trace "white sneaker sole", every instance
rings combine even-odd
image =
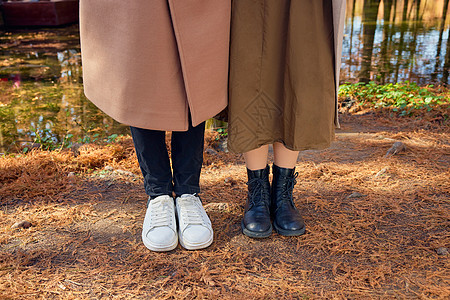
[[[203,249],[211,245],[213,241],[213,235],[211,235],[210,240],[209,238],[206,242],[200,243],[191,243],[187,242],[187,243],[183,240],[181,236],[179,238],[180,245],[184,248],[188,250],[196,250]]]
[[[159,252],[163,252],[170,251],[176,248],[178,244],[178,239],[176,234],[175,237],[173,241],[170,244],[166,245],[158,245],[152,244],[142,233],[142,240],[144,244],[146,247],[147,248],[153,251]]]

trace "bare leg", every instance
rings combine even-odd
[[[277,142],[273,144],[274,152],[274,164],[282,168],[290,168],[288,169],[294,168],[298,157],[299,151],[293,151],[286,148],[282,143]]]
[[[244,153],[244,158],[246,163],[246,167],[250,170],[254,171],[255,170],[260,170],[266,168],[267,164],[268,154],[268,145],[265,145],[258,148]]]

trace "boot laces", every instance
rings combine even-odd
[[[292,203],[293,205],[293,191],[294,187],[297,182],[296,179],[298,176],[298,172],[296,172],[292,177],[286,178],[286,184],[285,182],[282,186],[282,201],[288,201]]]
[[[260,178],[251,178],[246,184],[248,185],[249,193],[249,201],[252,207],[253,206],[263,204],[267,205],[265,199],[269,199],[270,195],[268,190],[264,187],[264,179]]]

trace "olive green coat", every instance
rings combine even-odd
[[[234,152],[246,152],[267,144],[281,142],[288,148],[292,150],[321,149],[328,147],[333,139],[335,127],[339,127],[337,112],[337,93],[341,60],[343,30],[346,0],[250,0],[233,0],[232,5],[229,92],[229,131],[228,148]]]

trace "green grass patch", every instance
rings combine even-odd
[[[433,114],[443,116],[448,120],[448,114],[450,107],[450,89],[445,87],[435,87],[434,85],[420,86],[414,83],[407,82],[381,85],[373,82],[366,83],[346,83],[341,85],[339,91],[339,98],[344,99],[342,103],[355,103],[363,108],[370,109],[389,109],[403,116],[410,116],[419,113],[427,112]]]

